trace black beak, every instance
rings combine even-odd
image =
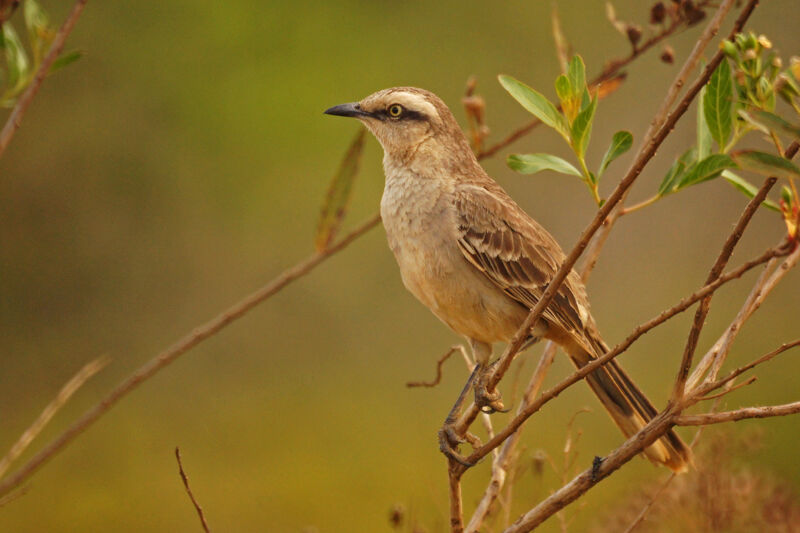
[[[360,109],[360,103],[347,103],[332,107],[324,111],[325,114],[348,117],[373,116],[369,113],[365,112]]]

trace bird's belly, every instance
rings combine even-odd
[[[404,284],[411,293],[453,330],[472,339],[488,343],[509,340],[527,315],[527,311],[503,292],[463,257],[455,242],[428,242],[428,234],[416,239],[405,239],[400,247],[395,243],[392,248],[398,263]]]

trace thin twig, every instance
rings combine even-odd
[[[729,260],[735,247],[741,238],[745,229],[770,190],[777,181],[777,177],[768,177],[762,186],[748,203],[712,267],[706,280],[706,284],[710,283],[719,277]],[[699,337],[705,323],[713,294],[709,294],[700,302],[693,321],[686,344],[672,394],[671,401],[676,402],[680,400],[684,394],[685,383],[688,378]]]
[[[211,320],[197,327],[169,348],[151,359],[118,385],[98,403],[86,412],[55,439],[46,446],[15,473],[0,481],[0,496],[4,495],[27,479],[48,460],[94,423],[121,399],[183,354],[217,333],[232,322],[240,318],[256,306],[272,296],[293,281],[305,275],[330,256],[343,249],[363,234],[379,224],[380,216],[374,216],[349,233],[337,243],[323,251],[314,253],[306,259],[285,271],[266,285],[241,300]]]
[[[406,387],[410,388],[421,387],[435,387],[441,382],[442,374],[443,376],[442,369],[443,365],[452,354],[459,350],[463,350],[462,345],[454,345],[437,361],[436,370],[436,378],[432,381],[415,381],[406,383]]]
[[[723,391],[719,393],[713,395],[709,395],[697,396],[697,400],[700,401],[715,400],[723,397],[734,391],[750,385],[756,381],[757,381],[757,376],[752,376],[743,382],[731,386],[727,388]]]
[[[190,487],[189,481],[183,467],[179,447],[175,447],[175,454],[179,469],[179,473],[186,491],[200,519],[203,529],[207,533],[211,533],[208,525],[202,508],[196,499]]]
[[[753,418],[762,418],[791,415],[792,414],[800,413],[800,401],[792,403],[772,406],[754,407],[750,407],[726,412],[676,416],[673,420],[676,425],[683,426],[690,426],[707,425]]]
[[[22,487],[18,490],[5,495],[2,497],[0,497],[0,508],[1,508],[10,503],[27,494],[29,487],[28,485]]]
[[[700,394],[706,394],[724,385],[737,377],[753,368],[770,360],[780,354],[790,349],[800,345],[800,338],[793,341],[781,345],[781,346],[755,360],[732,371],[724,378],[707,384],[700,390]]]
[[[19,457],[59,410],[63,407],[74,393],[93,376],[105,367],[111,360],[103,356],[88,362],[64,385],[55,397],[45,408],[27,430],[23,433],[5,456],[0,461],[0,479],[4,476],[11,464]]]
[[[77,0],[67,18],[57,32],[47,53],[30,83],[17,101],[0,134],[0,158],[2,156],[20,125],[24,115],[48,74],[53,63],[58,57],[62,51],[66,40],[77,22],[85,5],[88,0]]]

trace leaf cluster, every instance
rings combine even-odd
[[[24,22],[29,43],[30,53],[24,46],[11,21],[4,21],[0,33],[0,51],[2,55],[0,70],[0,107],[13,107],[17,98],[29,85],[47,53],[56,34],[56,28],[52,26],[45,10],[34,0],[24,0],[23,12]],[[63,54],[54,61],[48,73],[52,73],[74,62],[83,55],[82,51],[75,50]]]
[[[772,45],[766,37],[751,33],[737,35],[733,41],[723,41],[722,46],[727,58],[720,63],[702,92],[698,102],[696,143],[677,158],[662,180],[655,196],[639,205],[646,205],[664,196],[721,176],[738,190],[752,198],[758,188],[734,171],[741,170],[788,179],[788,186],[783,186],[780,204],[766,199],[763,205],[769,209],[782,213],[792,237],[796,232],[797,193],[792,179],[800,177],[800,169],[784,156],[783,140],[800,141],[800,126],[795,124],[800,113],[797,98],[800,94],[794,69],[800,71],[800,61],[793,58],[790,69],[782,70],[782,61],[771,51]],[[735,148],[749,132],[760,132],[774,148],[775,152]],[[782,117],[776,109],[776,96],[783,98],[792,108],[787,112],[794,117]]]
[[[506,161],[512,169],[524,174],[532,174],[544,170],[552,170],[560,173],[579,177],[587,186],[597,204],[602,205],[603,201],[599,194],[599,180],[611,162],[631,148],[633,139],[630,132],[620,131],[615,134],[596,171],[589,170],[585,157],[590,138],[599,97],[596,91],[592,95],[586,81],[585,66],[581,57],[576,55],[569,61],[566,71],[555,80],[555,87],[560,106],[556,107],[546,96],[516,79],[506,75],[499,76],[500,83],[514,99],[544,124],[550,127],[560,134],[573,151],[578,163],[577,167],[564,159],[555,155],[543,153],[525,154],[511,154]]]

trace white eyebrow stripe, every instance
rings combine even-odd
[[[432,118],[438,119],[439,115],[434,105],[427,101],[423,96],[419,94],[401,91],[393,92],[387,96],[387,102],[390,104],[399,104],[408,109],[422,113]]]

